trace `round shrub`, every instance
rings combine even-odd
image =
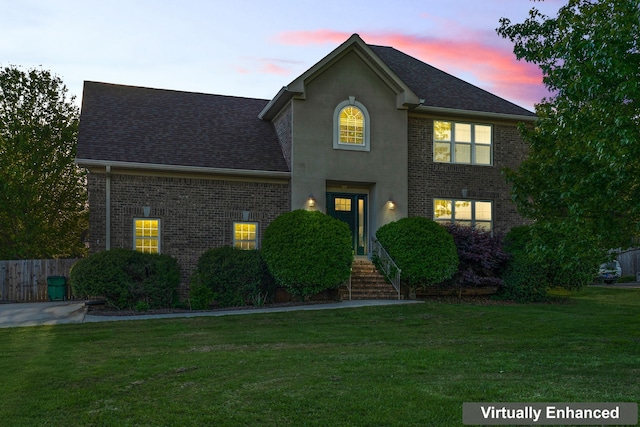
[[[228,246],[209,250],[203,253],[199,259],[191,281],[191,293],[192,307],[200,309],[208,308],[214,299],[223,307],[244,305],[250,302],[255,305],[269,296],[273,296],[275,289],[274,282],[268,271],[260,252],[256,250],[244,250]]]
[[[452,237],[445,228],[434,221],[424,217],[408,217],[385,225],[379,228],[376,234],[377,238],[401,270],[401,281],[411,288],[424,287],[439,283],[451,278],[456,273],[459,261],[455,245]]]
[[[133,308],[140,302],[144,302],[149,308],[171,307],[177,303],[178,299],[177,289],[180,281],[180,268],[176,260],[168,255],[160,254],[149,254],[127,249],[116,248],[111,250],[97,253],[78,261],[70,271],[70,282],[74,295],[80,297],[100,296],[105,298],[107,304],[120,309]]]
[[[270,271],[278,283],[286,287],[291,294],[304,299],[324,290],[339,287],[349,279],[353,258],[352,236],[347,224],[317,211],[297,210],[280,215],[268,226],[263,237],[263,254]]]

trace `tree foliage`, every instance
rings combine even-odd
[[[540,239],[534,249],[541,254],[555,252],[562,261],[576,267],[586,259],[591,261],[594,249],[604,250],[629,245],[631,236],[638,236],[640,229],[640,88],[640,0],[569,0],[553,19],[533,8],[524,23],[513,24],[506,18],[501,19],[498,34],[514,42],[514,52],[518,58],[537,64],[543,72],[543,82],[552,94],[535,106],[539,119],[532,128],[522,128],[524,138],[530,146],[529,156],[516,171],[507,171],[507,179],[513,186],[514,199],[523,215],[535,220],[540,235],[555,233],[569,237],[570,241],[555,240],[555,245]]]
[[[594,276],[600,253],[596,246],[580,240],[582,236],[572,236],[564,234],[558,229],[552,225],[547,228],[537,224],[512,228],[505,237],[504,250],[512,256],[503,275],[503,285],[500,291],[502,297],[520,302],[534,302],[548,299],[547,291],[552,288],[576,289],[593,282]],[[560,248],[558,252],[544,249],[544,248]]]
[[[49,71],[32,69],[26,72],[16,67],[6,67],[0,70],[0,259],[41,258],[77,256],[85,252],[80,236],[87,228],[85,175],[74,163],[79,117],[79,109],[67,95],[68,90],[59,77],[52,75]]]

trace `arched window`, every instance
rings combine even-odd
[[[361,110],[354,106],[347,106],[342,109],[339,117],[340,137],[339,144],[349,144],[364,145],[364,116]]]
[[[334,149],[369,151],[369,116],[366,108],[353,97],[349,97],[349,100],[341,102],[336,108],[334,114]]]

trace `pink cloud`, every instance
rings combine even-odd
[[[499,96],[503,97],[526,107],[530,108],[548,94],[542,83],[542,74],[537,66],[516,59],[509,45],[497,36],[488,35],[487,32],[466,30],[457,32],[456,38],[443,38],[427,36],[418,36],[399,33],[361,33],[361,37],[369,44],[391,46],[446,72],[458,76],[473,76],[462,78]],[[327,30],[280,33],[276,39],[279,43],[295,45],[324,44],[340,44],[349,38],[351,33]]]
[[[269,74],[273,74],[285,76],[290,74],[290,69],[283,67],[276,63],[264,62],[262,67],[260,68],[259,72]]]
[[[300,61],[295,61],[273,58],[247,58],[251,65],[251,67],[243,66],[236,66],[235,68],[237,73],[244,74],[254,73],[269,74],[273,74],[283,76],[287,76],[291,75],[293,66],[300,64]]]

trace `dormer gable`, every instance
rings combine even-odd
[[[396,95],[396,108],[401,109],[413,108],[420,104],[420,100],[416,93],[383,61],[373,51],[356,33],[347,40],[297,78],[288,85],[282,88],[278,93],[265,107],[259,114],[259,119],[272,120],[278,113],[292,98],[301,99],[306,99],[306,89],[307,85],[337,62],[350,53],[356,53]]]

